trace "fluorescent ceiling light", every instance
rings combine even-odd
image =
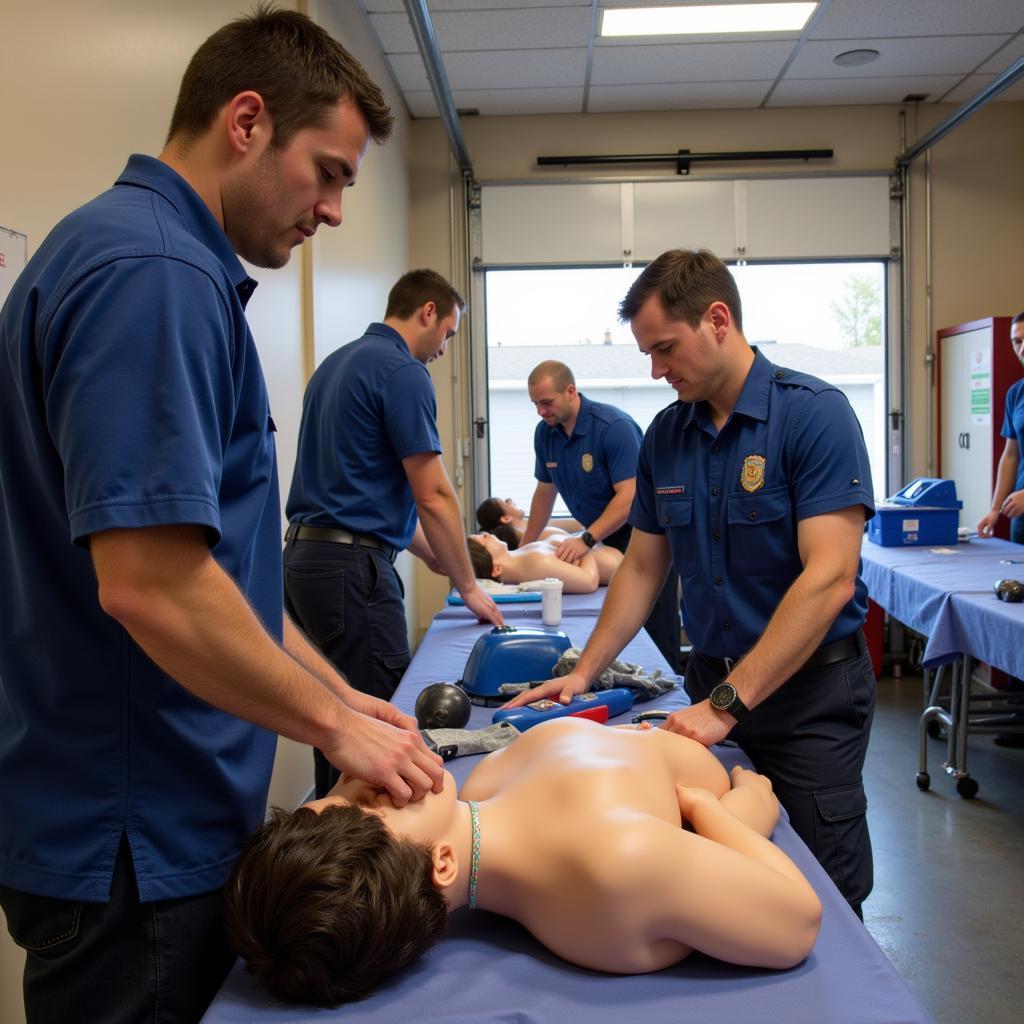
[[[775,3],[718,4],[697,6],[647,7],[607,9],[603,12],[601,35],[605,37],[655,35],[746,33],[789,31],[802,29],[818,5],[814,2],[781,2]]]

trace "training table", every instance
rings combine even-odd
[[[802,965],[783,972],[739,967],[695,953],[681,963],[654,974],[616,977],[582,969],[553,956],[517,923],[498,915],[463,908],[450,915],[448,934],[420,960],[362,1002],[327,1010],[287,1006],[271,998],[237,963],[204,1018],[205,1024],[504,1024],[562,1024],[584,1020],[589,1024],[749,1024],[753,1021],[798,1024],[934,1024],[783,815],[773,837],[801,868],[820,896],[825,911],[816,948]],[[458,680],[477,637],[488,630],[463,609],[447,608],[435,617],[393,699],[397,705],[411,715],[419,691],[431,682]],[[597,621],[598,607],[594,601],[564,596],[561,628],[575,645],[582,647]],[[666,662],[643,630],[621,654],[621,659],[666,671]],[[637,710],[675,709],[688,703],[681,687],[614,720],[625,724]],[[501,608],[510,625],[540,626],[540,606],[534,603],[510,615],[508,604]],[[457,781],[464,780],[479,758],[462,756],[447,763]],[[750,763],[737,747],[712,748],[726,766]],[[492,708],[474,707],[468,728],[491,725]]]
[[[927,637],[921,664],[926,669],[925,706],[919,722],[919,767],[916,784],[923,790],[931,785],[927,769],[927,736],[937,734],[939,721],[948,727],[948,748],[943,770],[955,779],[958,793],[968,799],[978,792],[978,784],[967,772],[967,740],[969,731],[989,733],[1021,730],[1011,713],[1024,709],[1024,694],[971,695],[971,678],[975,660],[980,660],[1021,679],[1024,675],[1024,604],[1002,602],[995,595],[992,583],[1001,578],[1024,579],[1024,547],[994,537],[946,546],[882,547],[865,540],[862,547],[862,573],[870,598],[896,619]],[[950,676],[949,711],[938,704],[946,669]]]

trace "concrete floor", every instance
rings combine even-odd
[[[875,889],[864,905],[865,924],[918,998],[940,1024],[1017,1024],[1024,1019],[1024,782],[1024,750],[996,747],[991,736],[976,735],[969,739],[967,767],[980,788],[976,797],[967,801],[956,794],[955,781],[942,771],[946,741],[928,740],[930,789],[922,793],[915,784],[918,759],[917,721],[923,704],[921,676],[907,674],[900,680],[885,677],[879,682],[877,707],[865,773],[875,864]]]

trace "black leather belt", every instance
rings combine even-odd
[[[309,526],[297,524],[293,524],[288,527],[285,537],[286,541],[300,540],[336,543],[357,548],[366,547],[380,550],[394,564],[399,550],[369,535],[355,533],[341,528]]]
[[[860,656],[867,651],[867,645],[862,630],[858,629],[854,634],[821,646],[812,653],[796,674],[812,669],[823,667]],[[724,678],[731,672],[740,659],[726,659],[708,656],[695,651],[694,655],[713,668]]]

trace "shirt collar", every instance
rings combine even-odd
[[[764,421],[768,419],[769,399],[773,366],[756,346],[752,346],[754,353],[754,359],[735,405],[730,416],[740,414],[752,419]],[[711,419],[707,403],[702,401],[690,404],[683,425],[685,429],[695,425],[710,430]]]
[[[570,440],[576,436],[587,436],[590,421],[592,414],[592,402],[580,392],[580,406],[574,426],[573,430],[566,440]],[[564,433],[559,425],[555,429],[565,437]]]
[[[230,241],[210,209],[188,182],[172,168],[160,160],[145,155],[133,154],[115,184],[147,188],[163,197],[178,213],[189,232],[211,251],[222,264],[244,307],[256,288],[257,282],[248,275],[241,261],[233,249]]]

